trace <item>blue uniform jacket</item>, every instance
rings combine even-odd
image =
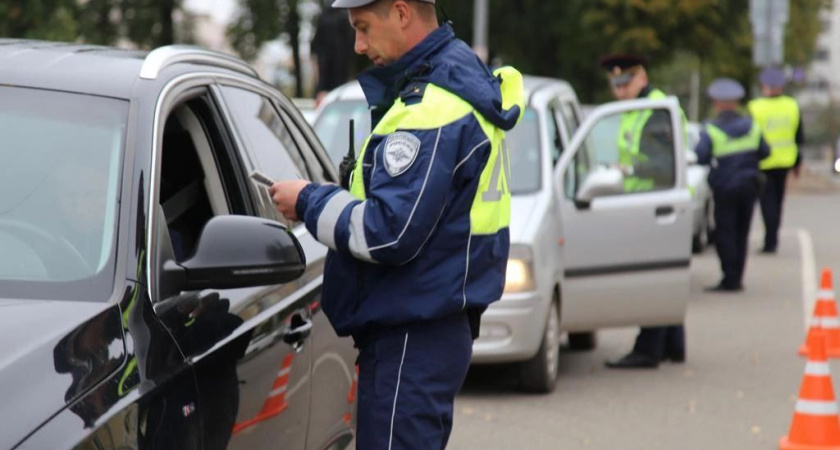
[[[479,178],[490,155],[491,143],[475,115],[471,113],[438,129],[426,130],[409,129],[383,136],[372,135],[362,162],[366,201],[359,200],[337,186],[310,184],[301,193],[295,208],[308,230],[331,249],[327,258],[324,277],[323,308],[339,335],[359,336],[372,329],[440,318],[465,310],[481,310],[502,296],[509,246],[509,235],[507,227],[492,235],[471,235],[470,211],[478,188]],[[504,130],[512,129],[521,114],[519,106],[503,109],[500,79],[496,78],[465,43],[455,38],[452,28],[444,24],[395,63],[363,73],[359,79],[371,109],[373,129],[399,97],[406,105],[423,101],[423,93],[433,85],[462,99],[494,127]],[[385,159],[390,139],[406,149],[418,148],[416,159],[405,168]]]
[[[755,192],[760,174],[758,162],[770,155],[770,148],[762,137],[759,146],[755,151],[738,153],[717,158],[713,156],[712,142],[707,132],[703,128],[696,149],[699,164],[712,166],[709,176],[709,185],[715,194],[738,192]],[[734,138],[747,135],[750,131],[753,123],[751,118],[732,111],[725,111],[709,122]]]

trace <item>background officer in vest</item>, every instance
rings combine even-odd
[[[521,74],[509,67],[491,73],[466,44],[455,38],[451,25],[438,26],[433,0],[337,0],[332,7],[348,8],[350,21],[356,33],[355,52],[368,56],[377,66],[358,77],[372,111],[372,133],[361,152],[350,181],[350,192],[332,184],[321,185],[299,180],[275,184],[270,190],[277,209],[290,220],[302,219],[313,236],[330,248],[324,271],[323,308],[339,335],[352,335],[359,350],[359,387],[356,447],[363,450],[444,449],[452,427],[454,398],[463,383],[470,362],[473,340],[478,334],[480,313],[492,302],[501,298],[509,249],[510,191],[508,187],[504,136],[522,116],[525,102]]]
[[[674,182],[674,172],[673,132],[669,115],[666,111],[641,111],[623,114],[618,138],[619,164],[625,175],[625,192],[630,194],[654,190],[658,187],[672,187]],[[617,360],[607,361],[606,366],[612,368],[656,368],[663,359],[682,363],[685,359],[685,342],[683,325],[661,327],[646,327],[641,329],[632,352]],[[642,55],[609,55],[601,59],[601,65],[607,71],[612,92],[617,100],[629,100],[641,98],[660,99],[667,97],[663,92],[650,86],[645,68],[647,61]]]
[[[749,112],[762,129],[764,138],[772,150],[770,156],[761,162],[760,167],[766,178],[766,184],[760,196],[761,210],[765,226],[765,239],[762,253],[775,253],[778,245],[778,232],[781,222],[782,210],[788,173],[792,167],[797,177],[801,161],[798,146],[804,143],[804,133],[799,106],[794,99],[783,94],[785,83],[785,75],[780,69],[768,68],[763,71],[760,77],[763,97],[751,101],[748,106]]]
[[[672,186],[674,181],[674,162],[672,146],[669,140],[671,133],[671,123],[667,112],[647,110],[626,113],[622,115],[618,138],[619,164],[625,175],[624,187],[626,192],[641,192],[653,190],[658,186]],[[619,54],[602,58],[601,65],[607,71],[613,96],[619,100],[630,100],[639,98],[658,99],[667,98],[665,93],[649,85],[646,69],[647,59],[640,55]]]
[[[704,125],[696,150],[699,163],[711,166],[708,182],[714,194],[716,233],[715,242],[723,273],[723,277],[719,284],[705,289],[709,291],[732,292],[743,290],[742,281],[746,262],[749,230],[754,207],[759,191],[759,162],[770,155],[770,148],[762,137],[762,130],[756,121],[738,112],[739,103],[745,94],[743,87],[736,81],[728,78],[719,78],[709,86],[707,93],[712,100],[717,117]]]

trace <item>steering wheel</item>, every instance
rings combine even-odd
[[[32,223],[11,219],[0,219],[0,229],[16,237],[32,249],[38,256],[51,276],[57,276],[61,279],[76,279],[88,276],[92,273],[90,266],[85,258],[80,254],[78,250],[65,240]]]

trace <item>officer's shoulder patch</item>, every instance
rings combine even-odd
[[[385,168],[391,177],[397,177],[409,169],[416,159],[421,144],[420,139],[410,133],[401,131],[390,134],[385,142],[383,160]]]

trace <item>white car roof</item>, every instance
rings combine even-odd
[[[554,98],[560,97],[573,99],[577,102],[576,94],[569,83],[563,80],[543,77],[529,76],[525,75],[523,79],[524,88],[528,106],[536,108],[542,107]],[[360,85],[356,80],[345,84],[331,91],[319,108],[319,112],[325,106],[330,103],[341,100],[348,101],[364,101],[365,97]]]

